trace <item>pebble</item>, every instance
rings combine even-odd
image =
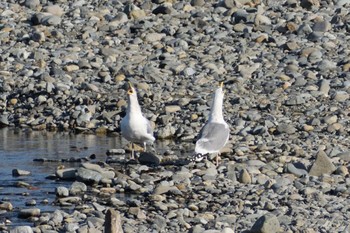
[[[346,151],[342,152],[336,155],[336,157],[338,157],[343,160],[347,162],[349,162],[350,160],[350,151]]]
[[[57,169],[56,172],[57,177],[61,178],[59,179],[68,180],[74,180],[76,177],[76,168],[68,168],[64,169]]]
[[[168,113],[175,113],[173,112],[181,111],[181,107],[177,105],[170,105],[165,107],[165,112]]]
[[[35,9],[39,6],[40,6],[40,1],[38,0],[26,0],[24,3],[25,6],[29,8],[34,10]]]
[[[326,96],[328,96],[328,94],[330,90],[330,80],[323,79],[321,82],[319,90],[321,92]]]
[[[43,9],[45,13],[46,12],[49,13],[53,15],[55,15],[59,17],[61,17],[64,13],[63,7],[62,9],[59,5],[49,5],[47,6]]]
[[[5,202],[1,202],[0,205],[0,210],[12,211],[13,209],[13,205],[9,202],[3,201]]]
[[[213,167],[212,167],[210,168],[209,168],[204,171],[203,180],[214,180],[216,178],[217,174],[217,169]]]
[[[316,159],[313,164],[311,168],[310,167],[309,175],[314,176],[320,176],[324,174],[330,174],[336,170],[336,168],[331,161],[324,151],[321,150],[317,153],[316,158]]]
[[[159,165],[161,161],[161,160],[160,156],[159,156],[155,154],[146,152],[142,152],[139,157],[138,160],[140,164],[149,165]]]
[[[258,233],[272,233],[279,232],[280,230],[280,225],[279,221],[275,215],[271,214],[266,214],[258,219],[254,224],[251,230],[251,232]]]
[[[333,98],[337,101],[340,102],[344,102],[348,100],[349,98],[349,94],[347,92],[343,91],[338,91],[334,94]]]
[[[24,218],[35,217],[40,216],[41,211],[39,210],[41,209],[36,208],[33,208],[29,209],[21,209],[18,214],[19,219],[20,218]]]
[[[26,201],[25,205],[28,206],[36,206],[37,203],[36,200],[32,199],[27,201]]]
[[[69,196],[69,192],[68,188],[61,186],[60,186],[56,188],[56,195],[60,197],[65,197]]]
[[[76,172],[77,179],[83,181],[83,182],[92,183],[99,183],[102,179],[103,178],[101,174],[99,172],[91,170],[81,167],[77,169],[77,174]]]
[[[174,126],[173,128],[173,126],[169,124],[162,128],[158,129],[158,133],[157,138],[160,139],[169,139],[174,137],[176,130]]]
[[[29,226],[18,226],[14,228],[9,231],[11,233],[32,233],[34,232],[32,228]]]
[[[303,176],[308,175],[308,173],[306,169],[302,164],[298,164],[288,163],[287,166],[287,171],[295,175],[295,176],[299,177]]]
[[[239,181],[244,184],[248,184],[252,183],[252,179],[250,175],[246,169],[242,169],[239,176]]]
[[[31,172],[29,171],[18,169],[13,169],[12,171],[12,175],[16,177],[19,176],[26,176],[31,175]]]
[[[281,124],[277,127],[277,131],[280,133],[293,134],[297,131],[296,128],[289,124]]]
[[[34,14],[33,19],[32,17],[32,21],[35,25],[39,25],[52,26],[59,25],[61,22],[62,21],[60,17],[56,15],[50,14],[52,13],[48,13],[42,12],[44,13],[38,13]]]

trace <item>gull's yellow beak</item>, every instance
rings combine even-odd
[[[219,87],[219,88],[223,89],[224,85],[224,82],[220,82]],[[225,91],[227,90],[222,90],[223,93],[227,92]]]
[[[134,89],[131,82],[128,82],[128,86],[127,93],[128,94],[130,95],[134,93]]]

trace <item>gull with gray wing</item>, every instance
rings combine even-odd
[[[224,147],[228,140],[230,131],[228,125],[225,121],[223,117],[223,97],[224,99],[223,83],[221,83],[219,87],[215,91],[210,113],[209,118],[207,122],[203,127],[198,135],[198,139],[195,146],[196,158],[203,157],[198,155],[204,155],[209,154],[216,153],[216,165],[218,165],[219,159],[220,150]]]

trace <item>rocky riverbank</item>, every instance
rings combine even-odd
[[[140,101],[146,116],[153,124],[157,140],[168,139],[179,141],[178,151],[181,151],[181,142],[192,142],[207,118],[213,87],[223,80],[225,87],[224,116],[231,128],[230,140],[224,151],[220,165],[216,168],[209,160],[198,163],[160,163],[171,156],[170,161],[187,159],[171,150],[159,155],[157,165],[130,164],[126,167],[115,167],[105,161],[87,161],[69,172],[73,184],[57,189],[57,206],[73,206],[76,210],[70,214],[61,208],[51,214],[42,214],[36,209],[22,214],[33,218],[36,232],[101,232],[107,207],[112,207],[120,212],[124,231],[131,232],[236,232],[348,232],[350,183],[349,174],[349,77],[350,65],[348,0],[304,0],[266,1],[234,0],[212,1],[197,0],[187,1],[107,1],[26,0],[0,2],[0,125],[35,130],[66,130],[85,133],[118,134],[120,121],[126,106],[125,82],[130,80],[137,87]],[[127,193],[131,198],[124,201],[116,198],[114,193]],[[5,200],[0,208],[10,212],[12,207]],[[85,171],[92,173],[93,180],[81,178]],[[83,189],[75,193],[75,186]]]

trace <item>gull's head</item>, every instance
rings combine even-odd
[[[220,82],[218,87],[215,92],[215,96],[223,96],[225,92],[223,89],[224,83],[222,82]]]
[[[128,86],[127,93],[129,96],[134,95],[136,95],[136,91],[134,87],[132,86],[131,82],[128,82]]]

